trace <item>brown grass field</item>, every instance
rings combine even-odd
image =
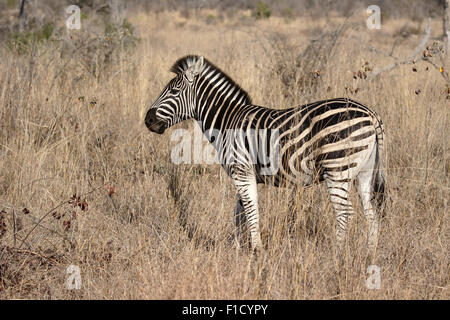
[[[449,299],[449,264],[450,242],[449,215],[449,86],[443,74],[450,66],[440,53],[433,53],[429,61],[422,61],[419,53],[416,64],[403,64],[374,78],[354,77],[354,73],[368,66],[376,70],[393,62],[389,52],[402,59],[410,56],[424,37],[425,21],[406,17],[383,19],[381,31],[366,28],[367,15],[363,7],[347,19],[337,13],[321,16],[253,18],[250,11],[240,10],[229,16],[215,10],[172,11],[154,12],[128,10],[126,16],[139,40],[127,45],[126,35],[103,36],[103,28],[95,17],[83,18],[81,30],[65,31],[63,17],[55,22],[59,28],[46,43],[28,43],[24,52],[18,53],[18,44],[4,39],[0,51],[0,299]],[[201,54],[225,71],[250,94],[255,104],[277,108],[285,108],[321,99],[346,96],[372,107],[382,118],[386,131],[386,159],[387,199],[376,256],[370,259],[365,245],[366,225],[359,203],[342,258],[335,255],[334,217],[325,187],[321,185],[298,190],[294,213],[288,209],[289,189],[258,186],[264,252],[257,256],[235,246],[233,213],[235,202],[234,185],[219,165],[172,164],[170,154],[177,141],[171,141],[171,132],[177,128],[193,129],[194,121],[182,123],[160,135],[150,133],[144,125],[143,118],[147,109],[173,75],[168,70],[177,59],[188,53]],[[381,271],[381,288],[372,290],[366,287],[368,265],[378,265]],[[67,290],[68,265],[80,267],[81,290]],[[430,47],[442,33],[441,19],[432,18]]]

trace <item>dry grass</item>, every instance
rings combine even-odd
[[[130,13],[128,18],[137,28],[141,41],[129,52],[118,47],[111,63],[96,73],[85,68],[78,51],[72,53],[60,43],[37,46],[29,53],[20,56],[1,48],[0,72],[0,298],[85,299],[374,299],[448,299],[450,236],[447,201],[449,197],[449,102],[444,95],[445,82],[437,70],[424,62],[417,65],[418,72],[413,72],[410,65],[402,66],[373,81],[352,78],[366,60],[375,69],[392,61],[369,48],[390,52],[395,34],[408,20],[387,21],[380,32],[366,30],[364,12],[350,19],[326,60],[314,59],[303,53],[310,40],[341,26],[345,19],[335,16],[326,20],[275,18],[255,22],[247,11],[219,20],[215,11],[196,11],[187,19],[176,13]],[[233,244],[235,191],[231,181],[220,167],[208,165],[172,165],[170,160],[172,128],[161,136],[149,133],[142,123],[146,109],[171,77],[168,69],[175,60],[186,53],[200,53],[218,65],[247,90],[256,104],[281,108],[329,97],[348,96],[371,106],[381,115],[386,127],[388,200],[375,261],[368,259],[365,244],[365,222],[359,210],[351,229],[343,260],[334,255],[334,219],[324,186],[298,190],[295,215],[288,207],[289,190],[259,186],[263,241],[268,249],[258,257],[237,248]],[[285,68],[299,56],[318,64],[310,77],[319,77],[305,87],[304,77],[308,74],[296,69],[287,83],[280,75],[280,65]],[[66,290],[66,267],[71,264],[81,267],[82,290]],[[382,284],[379,290],[366,289],[367,266],[376,263],[381,269]],[[408,56],[422,38],[414,34],[403,40],[393,51],[398,56]],[[441,21],[433,20],[432,36],[439,36]],[[194,123],[188,122],[176,127],[192,128]]]

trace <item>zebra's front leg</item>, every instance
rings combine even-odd
[[[237,242],[241,247],[243,244],[244,240],[243,238],[247,220],[246,219],[245,211],[241,197],[238,193],[237,196],[237,201],[236,206],[234,212],[235,220],[236,232],[236,236]]]
[[[262,249],[262,244],[259,223],[259,219],[258,200],[256,179],[254,174],[247,174],[243,175],[234,175],[233,178],[236,187],[245,213],[245,219],[247,223],[247,227],[250,232],[251,242],[252,249]],[[239,205],[239,199],[238,202]]]

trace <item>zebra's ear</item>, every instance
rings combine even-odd
[[[193,81],[195,76],[197,76],[203,70],[204,60],[203,56],[201,56],[196,62],[196,63],[187,69],[185,74],[189,81]]]
[[[194,70],[193,71],[194,75],[197,75],[202,71],[204,62],[204,58],[205,57],[201,56],[200,57],[196,62],[194,66]]]

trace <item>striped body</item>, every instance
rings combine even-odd
[[[353,207],[347,196],[351,183],[355,180],[369,225],[369,247],[374,248],[377,242],[378,220],[371,202],[375,195],[374,191],[382,191],[384,182],[380,169],[380,155],[383,145],[383,128],[379,117],[372,111],[360,103],[344,98],[325,100],[290,109],[277,110],[253,105],[247,93],[217,67],[197,56],[188,56],[179,60],[171,69],[178,75],[166,87],[147,113],[146,124],[150,130],[159,133],[176,123],[193,117],[217,151],[219,160],[236,185],[238,197],[235,213],[238,231],[245,220],[249,228],[253,247],[261,247],[256,183],[262,183],[283,186],[295,185],[308,186],[316,182],[325,181],[336,216],[336,232],[338,240],[341,244],[345,236],[347,223],[353,215]]]
[[[308,186],[315,181],[322,181],[327,177],[331,179],[342,176],[341,180],[346,180],[347,175],[352,179],[363,161],[361,153],[370,154],[378,137],[382,141],[382,125],[376,114],[366,107],[349,99],[342,98],[321,101],[295,108],[280,110],[248,105],[241,108],[244,112],[230,122],[225,129],[241,129],[245,132],[256,128],[260,130],[267,129],[268,136],[264,140],[271,140],[270,134],[277,131],[279,135],[274,141],[280,150],[279,160],[279,169],[275,175],[269,174],[260,174],[261,168],[269,165],[254,164],[254,169],[258,182],[278,186],[293,184]],[[261,148],[263,154],[270,154],[272,144],[256,144],[260,141],[255,139],[253,153],[257,153]],[[230,166],[224,165],[225,169],[230,172]]]

